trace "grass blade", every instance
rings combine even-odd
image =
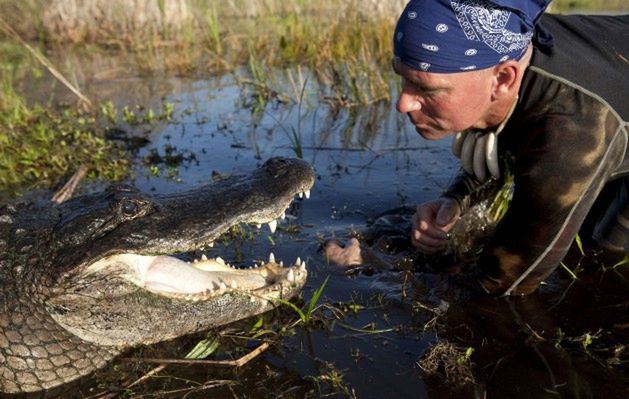
[[[211,340],[209,339],[205,339],[199,342],[185,357],[185,359],[203,359],[215,352],[219,345],[219,339],[215,338]]]
[[[314,292],[309,304],[306,314],[306,319],[309,320],[312,313],[329,279],[329,275],[326,278],[319,288]]]
[[[570,269],[564,264],[566,263],[561,262],[560,264],[563,269],[567,271],[574,280],[577,280],[578,278],[576,274]]]
[[[306,316],[303,311],[290,301],[278,298],[274,299],[274,300],[280,303],[289,307],[297,313],[301,321],[305,323],[307,319]]]

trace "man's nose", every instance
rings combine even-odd
[[[417,96],[406,93],[402,90],[399,95],[396,106],[397,111],[401,113],[409,113],[407,112],[417,111],[421,109],[421,104]]]

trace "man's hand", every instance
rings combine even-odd
[[[436,200],[426,202],[417,206],[416,212],[413,216],[412,220],[411,243],[422,252],[426,254],[432,254],[445,249],[448,233],[461,215],[461,210],[458,204],[454,199],[448,198],[440,198]]]

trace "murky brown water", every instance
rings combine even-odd
[[[307,86],[303,106],[270,103],[258,114],[246,106],[252,100],[229,76],[205,80],[122,77],[120,67],[100,59],[99,74],[81,73],[82,87],[100,99],[113,98],[119,106],[141,103],[158,108],[163,101],[176,104],[172,123],[157,123],[146,136],[151,142],[137,150],[133,184],[146,191],[171,192],[208,181],[213,170],[223,173],[250,169],[272,156],[296,156],[292,131],[296,132],[304,157],[317,171],[317,180],[309,200],[300,202],[270,241],[265,227],[250,241],[217,246],[213,251],[225,258],[247,263],[273,252],[277,258],[292,260],[298,256],[308,261],[309,280],[303,294],[306,303],[328,275],[329,281],[321,301],[347,310],[347,304],[363,305],[357,312],[348,311],[338,323],[298,329],[280,338],[279,343],[240,370],[173,365],[121,394],[122,396],[224,398],[294,397],[423,398],[485,397],[490,398],[628,398],[629,290],[627,266],[605,271],[599,266],[608,262],[592,255],[582,259],[575,253],[566,263],[574,267],[579,261],[586,270],[575,283],[559,269],[538,294],[518,299],[485,299],[454,305],[426,327],[436,314],[417,307],[409,297],[402,297],[401,273],[348,276],[327,264],[317,251],[320,237],[344,236],[350,231],[363,229],[371,218],[385,210],[437,197],[458,168],[448,142],[426,142],[417,136],[391,106],[377,106],[359,110],[335,112],[320,102],[314,84]],[[476,384],[459,389],[439,377],[426,377],[417,363],[436,342],[449,342],[463,349],[474,348],[470,358]],[[81,391],[86,396],[119,389],[158,365],[120,360]],[[192,159],[181,163],[176,174],[159,164],[161,178],[153,175],[140,160],[153,151],[163,154],[168,146]],[[200,337],[188,337],[156,347],[139,350],[134,356],[182,358]],[[285,309],[267,316],[267,326],[276,328],[295,316]],[[222,355],[238,353],[237,346],[223,342]],[[240,329],[249,329],[255,320],[238,323]],[[142,129],[128,128],[130,133],[144,136]],[[298,233],[285,228],[286,224],[297,225]]]

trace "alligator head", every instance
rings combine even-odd
[[[272,158],[249,176],[233,176],[184,193],[150,196],[125,187],[110,188],[105,192],[78,197],[54,207],[30,204],[0,208],[0,393],[15,393],[41,391],[73,381],[102,367],[115,356],[137,345],[154,343],[227,323],[264,312],[278,304],[275,298],[289,299],[299,292],[307,278],[304,262],[285,268],[271,260],[267,263],[252,269],[235,269],[218,259],[206,259],[190,264],[170,255],[194,251],[210,245],[232,226],[242,223],[270,223],[272,228],[296,195],[309,191],[314,181],[314,172],[306,162],[290,159]]]

